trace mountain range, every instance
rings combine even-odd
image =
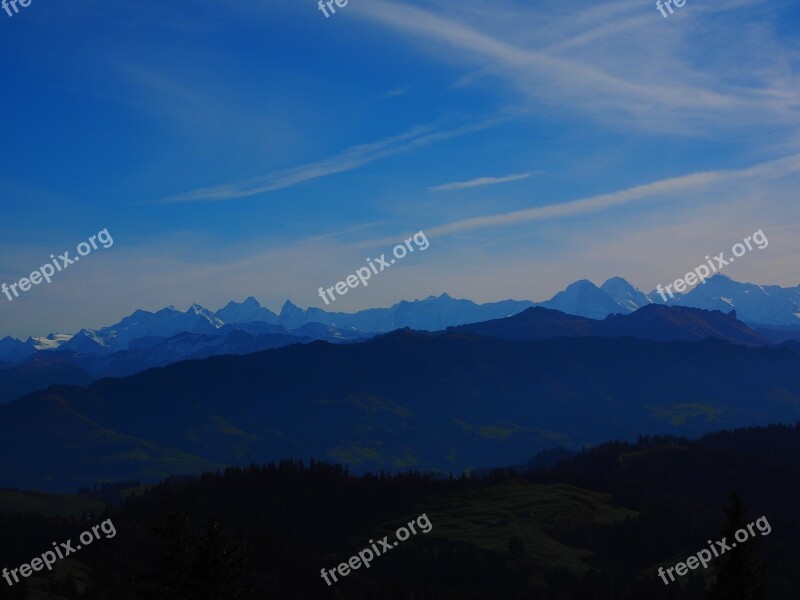
[[[505,340],[462,332],[428,333],[405,329],[357,343],[335,344],[317,341],[239,356],[225,356],[182,362],[119,379],[103,379],[86,386],[54,386],[0,406],[0,454],[15,458],[0,464],[0,482],[5,486],[49,490],[73,490],[93,482],[134,479],[150,482],[174,473],[187,473],[283,458],[324,458],[348,464],[354,471],[409,468],[450,473],[487,465],[512,464],[555,445],[571,449],[641,434],[698,435],[721,428],[794,421],[800,419],[800,356],[784,348],[754,347],[710,339],[694,342],[660,342],[640,339],[588,337],[539,340]]]
[[[239,355],[318,340],[336,343],[349,343],[405,327],[422,331],[438,331],[453,326],[463,331],[513,339],[543,339],[562,336],[636,337],[658,341],[696,340],[711,337],[748,345],[787,344],[800,340],[799,309],[798,289],[739,283],[719,274],[703,285],[665,305],[657,294],[646,295],[620,277],[609,279],[600,288],[586,280],[575,282],[544,303],[511,300],[481,304],[444,295],[411,302],[403,301],[389,308],[374,308],[351,314],[328,312],[317,308],[301,309],[287,300],[279,314],[273,313],[251,297],[241,303],[231,302],[214,313],[194,303],[186,312],[171,306],[154,313],[139,309],[116,324],[98,329],[84,329],[73,335],[57,333],[23,342],[9,337],[0,340],[0,404],[53,384],[84,384],[101,377],[129,375],[180,361],[229,354]]]
[[[240,303],[232,302],[214,313],[194,303],[186,312],[171,306],[153,313],[139,309],[115,324],[99,329],[83,329],[76,334],[52,334],[23,341],[8,337],[0,340],[0,362],[19,362],[39,351],[62,350],[94,356],[107,356],[115,352],[136,349],[134,345],[141,340],[151,346],[182,333],[225,337],[231,330],[227,325],[253,333],[273,333],[333,341],[344,341],[409,327],[415,330],[438,331],[448,327],[508,317],[535,305],[593,319],[602,319],[613,314],[629,314],[650,304],[662,304],[728,312],[735,310],[739,319],[753,328],[778,334],[789,330],[786,339],[793,338],[800,327],[800,287],[785,288],[737,282],[719,273],[689,292],[664,301],[658,293],[645,294],[621,277],[611,278],[598,287],[586,279],[575,282],[549,300],[542,302],[508,300],[482,304],[462,299],[455,299],[446,294],[421,300],[400,302],[388,308],[374,308],[352,313],[336,313],[313,307],[303,310],[287,300],[277,315],[251,297]],[[254,322],[274,327],[255,329],[243,326]],[[300,330],[310,324],[318,324],[314,330]]]

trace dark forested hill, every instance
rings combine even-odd
[[[121,507],[100,518],[112,518],[119,535],[82,551],[75,558],[89,568],[87,596],[63,595],[88,600],[131,600],[152,596],[153,588],[171,589],[175,598],[201,598],[198,587],[209,592],[225,588],[227,593],[210,597],[244,600],[267,597],[294,599],[334,598],[445,599],[539,598],[543,600],[705,600],[705,591],[728,558],[720,557],[668,587],[656,575],[657,567],[674,565],[723,536],[724,511],[734,490],[745,500],[747,522],[764,516],[771,529],[747,542],[762,565],[767,600],[788,600],[800,589],[800,511],[795,500],[800,492],[800,467],[796,462],[800,436],[800,424],[713,433],[695,441],[672,437],[643,437],[631,443],[610,442],[563,460],[556,465],[528,473],[498,470],[482,478],[443,479],[419,474],[353,476],[339,466],[315,462],[305,466],[295,462],[227,469],[222,473],[170,480],[127,499]],[[85,524],[0,514],[1,561],[16,565],[58,533],[63,540],[86,528]],[[336,567],[384,536],[393,541],[395,529],[424,514],[432,527],[376,558],[368,569],[355,570],[332,586],[326,586],[319,571]],[[55,586],[64,572],[37,574]]]
[[[785,349],[751,348],[718,341],[659,343],[644,340],[591,338],[517,342],[458,334],[423,334],[404,330],[362,343],[342,346],[319,342],[235,357],[222,357],[180,363],[122,379],[104,379],[85,388],[58,386],[0,407],[0,453],[13,459],[0,465],[0,485],[70,491],[99,480],[122,479],[154,480],[169,474],[283,458],[321,458],[348,463],[354,470],[415,468],[456,474],[467,468],[519,463],[538,451],[559,445],[573,449],[615,438],[629,438],[640,433],[698,435],[718,428],[793,421],[800,417],[800,357]]]
[[[93,381],[94,377],[73,363],[54,356],[37,356],[25,362],[14,364],[10,364],[0,367],[0,404],[12,401],[23,395],[40,389],[44,389],[53,384],[87,385]]]

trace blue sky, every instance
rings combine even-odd
[[[689,2],[665,20],[652,2],[403,2],[352,0],[327,20],[312,0],[215,2],[57,3],[35,0],[12,18],[0,11],[0,111],[3,157],[0,163],[0,282],[13,282],[102,229],[108,229],[116,242],[11,302],[0,295],[0,334],[22,337],[110,324],[137,308],[186,307],[194,301],[213,309],[252,294],[276,311],[287,297],[301,306],[323,306],[317,293],[416,231],[425,230],[431,247],[336,302],[336,309],[350,311],[443,293],[485,301],[509,298],[545,299],[575,279],[603,280],[619,274],[646,291],[673,280],[760,228],[771,244],[725,270],[737,280],[798,285],[800,134],[800,9],[791,1]]]

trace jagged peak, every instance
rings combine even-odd
[[[306,312],[297,306],[288,299],[287,299],[283,305],[280,312],[279,317],[283,317],[288,316],[295,314],[303,314]]]

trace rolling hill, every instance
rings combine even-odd
[[[16,459],[0,465],[0,486],[71,492],[89,482],[119,479],[157,480],[168,474],[282,458],[325,458],[346,463],[356,470],[414,468],[454,474],[469,468],[516,463],[540,450],[556,446],[575,448],[639,434],[674,433],[698,435],[718,428],[791,421],[800,418],[800,357],[787,349],[753,348],[715,340],[661,343],[637,339],[567,338],[536,341],[509,341],[460,333],[430,334],[403,330],[361,343],[342,345],[317,342],[250,354],[183,362],[121,379],[102,379],[87,387],[57,386],[0,407],[0,452]]]

